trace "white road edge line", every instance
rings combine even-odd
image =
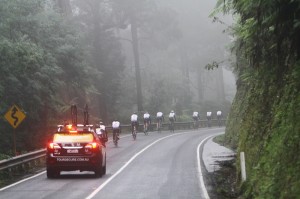
[[[210,198],[208,194],[207,190],[204,183],[203,175],[201,167],[200,154],[200,148],[203,143],[209,139],[216,136],[223,134],[224,133],[218,133],[220,134],[212,135],[206,138],[200,142],[197,148],[197,154],[198,170],[198,175],[200,183],[200,188],[202,189],[204,196],[205,199],[210,199]]]
[[[155,141],[150,144],[144,148],[139,152],[137,153],[125,164],[114,174],[108,179],[103,183],[88,196],[84,199],[90,199],[92,198],[100,191],[112,180],[124,170],[132,161],[149,148],[158,142],[160,142],[160,141],[170,137],[173,136],[183,134],[189,132],[184,132],[182,133],[177,133],[170,135],[166,136]]]
[[[0,189],[0,192],[5,190],[16,185],[31,179],[41,175],[47,172],[45,171],[42,172],[28,178],[22,180],[8,186],[4,187]]]

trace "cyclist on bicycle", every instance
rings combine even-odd
[[[174,111],[172,110],[169,115],[169,120],[171,123],[171,130],[174,131],[174,125],[173,127],[175,120],[176,122],[176,115]]]
[[[133,132],[134,127],[135,125],[137,129],[138,125],[138,116],[136,112],[134,112],[131,116],[131,120],[132,134]]]
[[[207,115],[208,125],[206,126],[210,127],[211,125],[211,120],[212,112],[207,112]]]
[[[116,136],[117,136],[116,139],[119,140],[119,134],[121,133],[120,122],[118,121],[113,121],[112,124],[113,133],[113,137]]]
[[[198,121],[200,120],[199,113],[195,111],[194,111],[192,116],[194,121],[194,128],[198,128]]]
[[[221,126],[222,112],[221,111],[217,111],[217,117],[219,126]]]
[[[157,130],[159,127],[159,123],[161,126],[163,119],[164,121],[164,116],[162,112],[157,112],[156,116],[157,122]]]
[[[169,120],[172,121],[176,121],[176,115],[174,111],[172,110],[169,115]]]
[[[199,113],[195,111],[195,113],[194,111],[192,116],[194,121],[196,121],[200,120]]]
[[[96,125],[96,134],[97,134],[99,138],[103,138],[100,140],[104,140],[103,141],[104,146],[106,141],[107,143],[108,139],[108,134],[105,126],[101,120],[99,123],[99,125]]]
[[[144,132],[146,132],[146,125],[148,125],[147,128],[148,131],[149,126],[151,123],[151,119],[150,114],[146,111],[144,114],[143,119],[144,117]]]

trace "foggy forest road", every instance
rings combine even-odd
[[[161,133],[151,132],[147,137],[143,133],[139,133],[135,142],[131,136],[121,136],[118,147],[115,147],[111,141],[107,145],[107,174],[100,178],[94,178],[93,172],[61,172],[61,177],[54,179],[47,179],[45,172],[38,176],[1,191],[0,198],[8,198],[12,199],[23,198],[29,198],[33,199],[38,198],[100,198],[111,199],[156,198],[166,199],[169,198],[204,198],[199,181],[198,172],[197,147],[201,141],[210,136],[224,131],[224,128],[203,129],[187,131],[179,131],[172,133],[165,131]]]

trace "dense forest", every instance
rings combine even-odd
[[[221,0],[216,10],[234,15],[236,22],[230,29],[235,40],[231,50],[236,54],[236,61],[233,65],[237,78],[237,91],[227,123],[225,140],[240,152],[245,151],[247,180],[243,183],[239,181],[240,198],[259,198],[263,199],[270,198],[274,199],[299,198],[300,194],[300,175],[299,171],[300,165],[300,158],[299,154],[300,146],[300,63],[300,2],[292,0],[261,0],[257,1]],[[240,171],[237,175],[240,177]]]
[[[236,87],[224,82],[223,72],[228,71],[228,64],[224,47],[229,43],[229,36],[222,33],[225,26],[212,23],[212,19],[208,17],[215,3],[211,1],[196,3],[192,0],[183,2],[179,0],[155,1],[149,0],[0,0],[0,111],[1,115],[0,122],[0,153],[2,158],[12,155],[12,133],[16,132],[16,146],[18,154],[45,147],[46,136],[54,130],[56,125],[70,119],[70,106],[75,103],[78,108],[78,122],[82,121],[83,107],[87,104],[89,108],[90,122],[94,124],[102,120],[109,125],[114,118],[128,125],[130,115],[135,111],[141,113],[148,110],[153,116],[158,110],[168,114],[170,110],[175,110],[180,121],[191,120],[192,111],[197,110],[203,119],[207,111],[222,110],[227,116]],[[23,122],[14,130],[3,116],[14,103],[27,114]],[[205,70],[205,65],[213,61],[221,63],[218,70]]]

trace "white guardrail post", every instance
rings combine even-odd
[[[240,164],[241,168],[242,182],[246,181],[246,171],[245,160],[245,156],[244,152],[241,152],[240,155]]]

